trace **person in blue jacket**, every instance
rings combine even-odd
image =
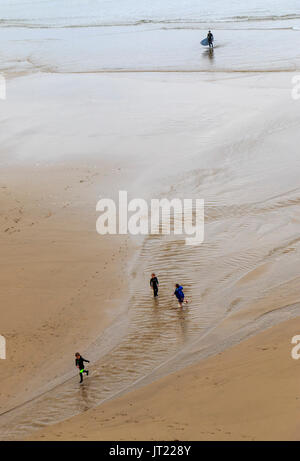
[[[183,307],[183,303],[189,303],[187,302],[189,301],[185,300],[185,296],[183,292],[183,287],[178,284],[175,284],[175,289],[174,294],[176,297],[178,301],[180,307]]]

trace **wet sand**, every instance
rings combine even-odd
[[[299,383],[300,373],[298,362],[291,358],[291,338],[300,331],[300,320],[296,319],[272,328],[263,333],[200,363],[97,408],[36,433],[31,439],[40,441],[53,440],[214,440],[299,440],[299,414],[300,402]]]
[[[74,375],[73,357],[76,350],[81,350],[83,354],[103,330],[109,326],[122,311],[124,300],[122,293],[127,288],[127,259],[129,251],[127,239],[107,239],[105,243],[100,242],[93,230],[95,219],[95,210],[80,205],[94,180],[103,181],[104,171],[96,168],[90,169],[74,164],[71,169],[67,166],[24,168],[20,169],[10,168],[2,169],[1,194],[1,233],[2,253],[1,276],[1,334],[5,336],[7,343],[7,361],[1,361],[2,376],[0,402],[2,412],[41,393]],[[108,169],[111,180],[114,174]]]
[[[271,326],[300,315],[299,266],[299,161],[296,147],[299,143],[299,107],[291,97],[291,73],[233,74],[227,75],[198,74],[117,75],[37,75],[10,81],[8,88],[10,96],[1,115],[1,121],[6,128],[0,135],[3,151],[1,170],[1,236],[5,257],[2,267],[1,330],[8,340],[8,361],[0,363],[5,373],[1,394],[1,412],[20,406],[0,417],[1,439],[23,438],[42,427],[70,417],[215,354]],[[130,197],[204,198],[206,202],[205,243],[198,247],[187,247],[179,237],[99,237],[95,230],[97,201],[100,197],[115,198],[119,190],[128,190]],[[92,359],[91,374],[84,388],[80,388],[72,355],[78,349]],[[172,297],[173,284],[178,281],[183,284],[191,303],[181,312]],[[161,283],[158,303],[154,303],[149,290],[149,273],[158,273]]]

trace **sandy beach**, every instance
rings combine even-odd
[[[3,268],[1,303],[3,307],[2,330],[8,341],[8,361],[0,363],[6,370],[1,389],[1,401],[2,413],[2,438],[23,438],[34,430],[72,416],[220,352],[275,324],[299,315],[299,277],[297,273],[298,250],[297,171],[294,150],[298,112],[296,103],[290,97],[290,74],[212,79],[198,76],[149,77],[144,75],[130,77],[90,76],[85,108],[88,123],[84,124],[83,104],[78,106],[75,98],[88,77],[59,76],[11,80],[16,98],[7,107],[6,152],[14,146],[15,128],[9,121],[17,106],[23,122],[34,126],[40,121],[44,105],[48,107],[47,118],[32,134],[24,132],[18,158],[8,156],[3,164],[2,201],[2,238],[6,264]],[[206,241],[198,247],[188,247],[172,236],[158,239],[154,237],[100,236],[95,232],[96,204],[99,197],[114,197],[124,188],[132,196],[148,198],[160,194],[206,196]],[[91,376],[83,395],[78,385],[72,357],[77,349],[92,359]],[[171,297],[172,281],[177,278],[184,281],[191,304],[181,312]],[[147,278],[154,269],[161,280],[159,304],[153,304]],[[160,128],[183,100],[188,101],[166,132]],[[26,109],[33,88],[40,98],[29,120]],[[239,143],[247,144],[247,157],[237,163],[234,156]],[[218,115],[218,126],[210,126],[205,116],[209,111]],[[284,159],[274,147],[279,141],[287,145]],[[60,124],[51,119],[67,101]],[[97,151],[99,138],[94,135],[101,117],[101,150]],[[115,135],[112,119],[124,137],[121,146]],[[263,140],[264,156],[258,157],[259,147],[255,139],[260,136]],[[106,92],[112,85],[119,94],[117,102]],[[191,122],[199,110],[203,115],[196,128]],[[247,100],[248,115],[241,120],[239,114]],[[180,121],[185,130],[169,136]],[[52,95],[68,88],[63,101]],[[130,117],[126,95],[132,86]],[[232,157],[219,168],[225,150]],[[72,133],[61,146],[61,132]],[[152,117],[159,100],[161,109],[160,116]],[[249,140],[245,140],[242,127],[248,124]],[[56,127],[55,136],[49,137],[51,122]],[[115,154],[108,159],[105,155],[107,147]],[[272,181],[264,181],[264,175],[269,178],[270,165],[272,169]],[[141,120],[139,110],[141,103],[146,110]],[[45,145],[45,156],[40,156],[40,145]],[[88,150],[83,159],[81,151],[87,144]],[[80,126],[80,139],[73,135]],[[231,232],[240,236],[234,243]],[[281,177],[281,194],[276,178]],[[268,213],[273,218],[266,224],[265,220]],[[32,144],[33,137],[38,136],[39,142]],[[167,87],[168,98],[161,97]],[[149,136],[147,132],[153,130],[158,134]],[[26,94],[20,105],[19,95]],[[197,154],[201,141],[201,155]],[[214,269],[207,272],[207,264]],[[180,179],[174,182],[180,170]],[[50,143],[53,154],[48,153]],[[184,151],[184,164],[180,160]]]
[[[6,169],[5,179],[1,185],[2,272],[1,313],[1,333],[5,336],[8,346],[6,363],[0,363],[5,370],[1,386],[1,412],[6,410],[61,382],[74,373],[70,361],[77,349],[84,351],[95,341],[100,333],[111,324],[122,311],[123,300],[122,291],[127,288],[126,267],[129,250],[127,239],[115,239],[102,244],[90,228],[95,219],[95,211],[83,208],[79,202],[97,176],[103,181],[104,170],[91,169],[73,164],[71,170],[68,166],[34,168],[26,170]],[[110,174],[110,180],[115,174],[107,170]]]
[[[165,440],[169,441],[182,440],[298,440],[299,414],[300,397],[299,392],[299,369],[297,361],[291,359],[291,346],[287,340],[297,334],[300,328],[300,321],[297,319],[272,328],[263,333],[198,364],[111,402],[35,434],[31,440]]]
[[[300,130],[299,101],[292,97],[293,79],[300,71],[300,56],[297,46],[299,12],[293,0],[288,1],[283,12],[280,1],[247,11],[239,4],[225,14],[204,8],[197,16],[197,2],[188,9],[175,9],[171,4],[152,11],[142,2],[116,14],[105,9],[105,19],[91,8],[86,15],[78,4],[70,16],[67,9],[39,4],[34,16],[25,10],[21,16],[17,4],[3,0],[0,37],[7,46],[0,54],[0,71],[6,82],[6,100],[0,100],[0,238],[1,252],[0,281],[0,334],[6,338],[7,360],[0,360],[0,440],[264,440],[297,440],[299,363],[291,358],[291,337],[300,333],[299,154]],[[126,191],[129,199],[203,199],[205,203],[205,233],[202,245],[186,245],[185,235],[99,235],[96,230],[98,200],[105,198],[118,202],[119,191]],[[90,360],[90,374],[81,387],[73,356],[77,350]],[[216,32],[216,47],[212,53],[198,43],[209,26]],[[183,285],[189,303],[180,310],[173,296],[175,282]],[[158,300],[153,299],[148,280],[154,271],[160,280]]]

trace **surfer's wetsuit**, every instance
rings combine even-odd
[[[89,364],[89,360],[84,359],[81,355],[80,357],[75,359],[75,363],[76,367],[79,367],[80,382],[84,381],[83,380],[83,373],[86,373],[88,376],[88,370],[85,370],[84,367],[84,362],[88,362]]]
[[[213,47],[213,38],[214,38],[212,33],[210,31],[207,36],[207,40],[208,40],[209,47]]]
[[[152,288],[154,293],[154,297],[157,297],[158,295],[158,287],[159,283],[157,277],[152,277],[150,281],[150,285]]]

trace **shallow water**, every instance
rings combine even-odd
[[[103,0],[84,2],[75,1],[69,2],[42,0],[27,2],[25,7],[18,1],[4,0],[0,6],[0,41],[2,45],[0,52],[0,69],[6,76],[37,72],[75,72],[140,71],[148,72],[165,71],[268,71],[297,70],[300,66],[299,38],[300,10],[299,1],[267,0],[262,4],[257,0],[249,2],[221,1],[207,2],[203,0],[151,2],[145,0],[109,1]],[[215,35],[215,52],[210,53],[200,45],[201,39],[206,36],[208,28],[212,28]]]
[[[80,387],[76,375],[54,389],[8,413],[1,415],[0,427],[1,439],[20,439],[36,430],[80,413],[113,398],[223,350],[232,345],[277,323],[300,315],[300,303],[285,303],[291,290],[299,280],[292,281],[297,275],[295,271],[295,259],[288,253],[297,251],[300,244],[299,238],[292,239],[290,232],[285,236],[281,236],[279,248],[272,244],[252,247],[246,248],[244,238],[248,235],[247,222],[249,217],[241,216],[238,206],[235,213],[226,214],[226,207],[219,207],[217,214],[207,206],[208,227],[230,217],[231,223],[230,235],[223,235],[226,226],[222,225],[216,233],[209,231],[208,242],[198,248],[193,247],[187,248],[183,242],[148,237],[132,266],[132,277],[131,294],[128,306],[128,312],[93,344],[87,357],[99,359],[90,368],[91,374]],[[229,328],[221,326],[235,312],[241,312],[249,306],[269,297],[279,287],[283,302],[269,313],[259,314],[254,310],[250,317],[233,322]],[[294,207],[299,199],[299,189],[282,201],[273,200],[269,205],[254,205],[251,210],[252,222],[256,226],[262,217],[255,219],[262,213],[265,218],[271,210],[279,207]],[[272,286],[268,287],[269,278],[260,280],[253,295],[253,285],[239,282],[246,275],[260,268],[264,263],[273,266]],[[170,280],[181,280],[190,303],[180,310],[171,295],[173,289]],[[155,268],[160,275],[160,299],[154,300],[147,289],[148,275]],[[240,242],[232,245],[232,235],[239,236]],[[231,242],[226,246],[226,239]],[[99,351],[106,351],[99,356]]]

